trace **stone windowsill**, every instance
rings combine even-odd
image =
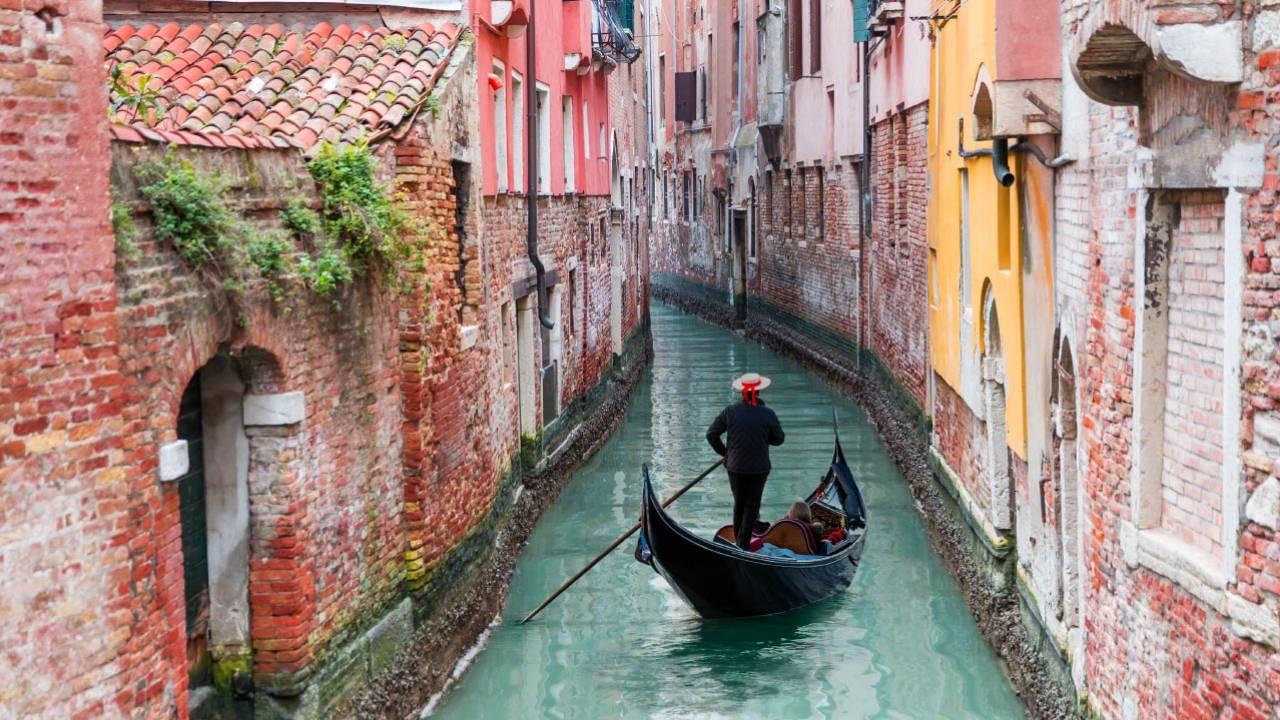
[[[1137,529],[1132,523],[1124,522],[1121,526],[1121,544],[1126,563],[1133,567],[1144,567],[1170,580],[1219,614],[1230,618],[1233,631],[1243,636],[1280,649],[1280,616],[1274,608],[1252,603],[1228,589],[1230,576],[1210,554],[1191,545],[1163,529]]]

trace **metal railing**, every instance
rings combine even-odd
[[[633,24],[633,0],[592,0],[596,11],[592,31],[593,49],[612,61],[630,63],[639,58],[641,50],[635,41],[629,26]],[[626,13],[627,23],[621,20],[620,13]]]

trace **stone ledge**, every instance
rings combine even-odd
[[[173,482],[189,472],[189,449],[187,440],[177,440],[160,446],[158,453],[159,459],[159,478],[161,482]]]
[[[280,426],[300,423],[305,417],[305,394],[300,391],[283,393],[252,395],[245,395],[243,405],[243,421],[245,426]]]
[[[1137,530],[1128,522],[1121,525],[1122,539],[1127,535],[1135,547],[1126,549],[1126,557],[1131,551],[1134,557],[1125,559],[1132,565],[1141,566],[1169,580],[1217,613],[1229,619],[1234,632],[1275,648],[1280,648],[1280,617],[1276,610],[1265,605],[1252,603],[1227,588],[1229,578],[1214,568],[1212,557],[1162,530],[1157,529]]]
[[[1005,558],[1014,547],[1010,539],[999,531],[983,516],[982,510],[975,499],[963,485],[954,471],[936,447],[929,446],[929,461],[934,470],[934,474],[955,500],[963,512],[966,522],[974,531],[988,551],[996,558]]]

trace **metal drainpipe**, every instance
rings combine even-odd
[[[527,204],[527,250],[529,259],[535,270],[538,301],[538,318],[541,325],[549,330],[555,327],[547,312],[547,291],[544,266],[539,257],[537,227],[537,200],[538,196],[537,177],[538,150],[537,145],[538,127],[536,57],[536,41],[537,33],[535,24],[537,0],[530,0],[528,22],[525,34],[526,42],[526,96],[527,116],[526,120],[527,172],[526,198]]]
[[[863,42],[863,74],[862,81],[863,99],[864,149],[860,180],[861,186],[860,211],[860,249],[858,259],[858,285],[860,289],[859,297],[864,301],[863,307],[859,309],[857,367],[861,369],[863,352],[866,346],[865,342],[867,319],[871,306],[867,293],[864,268],[865,257],[871,236],[871,202],[870,185],[873,135],[870,119],[870,61],[873,50],[871,41]]]

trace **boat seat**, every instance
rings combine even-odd
[[[769,531],[762,538],[764,543],[772,544],[776,547],[787,549],[798,554],[814,555],[818,553],[811,530],[803,523],[792,519],[783,519],[774,524]]]

